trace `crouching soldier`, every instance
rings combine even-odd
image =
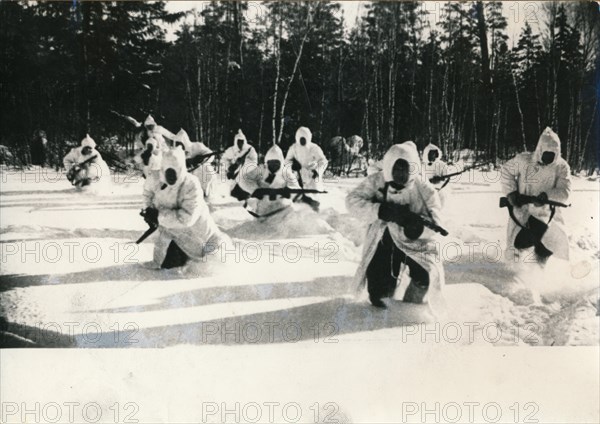
[[[292,204],[290,189],[298,190],[300,187],[295,177],[288,168],[283,169],[284,158],[282,150],[276,145],[273,145],[267,152],[265,156],[265,163],[255,168],[244,174],[240,181],[239,187],[246,194],[241,194],[242,199],[247,201],[247,209],[251,214],[257,218],[265,218],[279,213],[289,208]]]
[[[445,192],[441,190],[448,184],[450,178],[443,178],[444,175],[448,174],[448,168],[446,163],[442,159],[442,153],[438,146],[430,143],[423,149],[422,168],[423,175],[434,185],[440,196],[442,207],[445,202]]]
[[[423,179],[418,171],[420,160],[415,144],[411,141],[400,144],[393,145],[383,157],[383,170],[368,176],[359,186],[349,193],[346,199],[347,209],[358,218],[370,222],[364,243],[363,257],[356,274],[357,289],[363,289],[366,279],[370,302],[375,307],[386,308],[383,298],[393,296],[403,269],[403,263],[408,268],[411,281],[404,295],[404,302],[421,303],[427,300],[434,309],[444,307],[441,292],[445,280],[443,266],[438,254],[438,245],[435,241],[435,231],[446,234],[444,230],[436,225],[440,222],[440,200],[436,190],[427,180]]]
[[[154,266],[162,268],[173,268],[185,265],[190,260],[199,260],[219,249],[228,239],[219,229],[211,216],[207,205],[204,201],[201,186],[197,178],[186,171],[185,152],[179,146],[165,152],[162,155],[159,179],[158,183],[146,190],[144,196],[147,207],[144,214],[145,221],[151,226],[158,226],[159,235],[154,247]]]
[[[164,127],[160,125],[158,125],[152,116],[148,115],[143,124],[145,132],[145,136],[148,138],[153,138],[158,141],[160,148],[165,148],[170,145],[175,141],[175,135]]]
[[[96,143],[87,133],[86,136],[81,142],[81,146],[73,149],[64,157],[63,164],[67,172],[67,178],[74,187],[81,188],[90,185],[91,183],[101,181],[99,180],[109,181],[110,175],[108,166],[98,151],[95,149]]]
[[[231,195],[239,200],[244,196],[243,191],[239,185],[241,178],[251,169],[256,167],[258,163],[258,157],[256,151],[253,146],[249,144],[241,129],[235,135],[233,144],[224,153],[222,157],[222,162],[226,171],[226,178],[231,181]]]
[[[323,191],[323,175],[328,165],[328,161],[325,156],[321,148],[316,144],[312,142],[312,133],[307,127],[299,127],[295,135],[295,143],[289,148],[286,158],[286,165],[289,165],[293,171],[297,173],[299,186],[304,189],[311,189]],[[320,205],[318,201],[308,196],[303,195],[301,200],[306,203],[318,212]]]
[[[216,152],[214,152],[202,142],[191,142],[190,138],[185,130],[181,129],[175,136],[175,145],[181,145],[185,151],[186,157],[186,164],[192,175],[196,176],[200,182],[204,194],[204,198],[208,199],[212,193],[214,184],[216,180],[216,171],[213,164]]]
[[[561,157],[560,141],[558,135],[547,127],[541,135],[534,152],[525,152],[517,155],[503,166],[501,172],[502,191],[506,196],[506,202],[500,206],[507,206],[510,217],[507,230],[507,259],[518,259],[526,249],[533,247],[537,263],[545,263],[551,255],[564,260],[569,260],[569,246],[560,207],[564,207],[569,198],[571,185],[569,164]]]
[[[143,156],[143,171],[145,178],[143,188],[143,195],[144,209],[153,208],[153,201],[155,192],[159,190],[162,185],[161,180],[161,167],[163,150],[157,147],[159,145],[157,140],[151,138],[146,141],[146,144],[149,148]]]
[[[141,168],[144,178],[148,179],[150,174],[153,173],[157,176],[159,175],[161,159],[161,156],[164,149],[161,149],[160,144],[155,138],[150,138],[145,141],[145,148],[141,154],[136,157],[136,161]]]

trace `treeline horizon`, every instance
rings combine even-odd
[[[593,172],[598,166],[600,73],[600,15],[593,2],[542,2],[535,11],[539,34],[526,21],[510,48],[501,2],[447,2],[437,22],[431,22],[420,2],[373,2],[353,26],[346,31],[339,3],[326,2],[265,2],[261,13],[249,23],[247,2],[212,2],[199,12],[168,13],[165,2],[0,2],[0,123],[2,130],[0,143],[10,148],[22,164],[28,163],[33,134],[42,129],[48,135],[48,164],[59,165],[66,151],[89,133],[104,152],[132,152],[134,127],[120,115],[132,116],[140,122],[151,113],[159,123],[175,133],[183,127],[193,139],[218,150],[230,145],[239,127],[261,154],[275,142],[285,150],[293,142],[296,128],[307,125],[326,153],[332,137],[358,135],[364,139],[363,153],[370,158],[380,158],[391,144],[413,139],[420,149],[431,142],[439,146],[447,157],[455,150],[472,149],[483,159],[502,162],[519,151],[533,150],[544,127],[549,126],[560,135],[563,156],[575,171]],[[179,22],[187,16],[173,41],[167,41],[165,25]],[[533,16],[523,13],[522,20]]]

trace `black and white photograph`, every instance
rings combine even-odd
[[[0,423],[599,423],[600,413],[600,3],[593,1],[98,1],[1,1],[0,6]]]

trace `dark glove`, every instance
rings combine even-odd
[[[292,165],[291,167],[293,171],[300,171],[302,167],[300,163],[295,159],[292,160]]]
[[[67,178],[69,182],[73,183],[74,181],[77,177],[80,172],[81,172],[82,168],[80,165],[74,165],[69,171],[67,174]]]
[[[287,187],[285,187],[281,189],[281,193],[280,194],[282,198],[290,199],[291,197],[291,192],[289,188]]]
[[[507,196],[509,203],[515,207],[520,207],[524,205],[526,203],[524,197],[517,191],[516,191],[509,193]]]
[[[249,193],[244,190],[237,184],[235,186],[230,193],[232,197],[236,198],[237,200],[242,201],[246,200],[250,198],[250,193]]]
[[[149,160],[152,154],[152,149],[150,148],[148,149],[146,149],[143,153],[142,151],[141,157],[143,161],[144,165],[148,166]]]
[[[536,201],[534,201],[534,205],[539,207],[544,205],[548,200],[548,196],[544,191],[537,196],[536,197]]]
[[[150,226],[157,226],[158,224],[158,219],[159,211],[155,208],[151,207],[147,207],[146,209],[141,212],[141,214],[143,217],[145,222]]]
[[[407,216],[407,207],[404,205],[400,205],[392,203],[382,203],[379,208],[378,214],[378,218],[384,221],[389,222],[393,222],[401,226],[405,224]]]
[[[315,170],[313,170],[312,173],[312,178],[314,179],[318,179],[319,175],[317,171]]]
[[[67,180],[70,182],[72,182],[75,176],[75,167],[72,167],[67,173]]]
[[[236,164],[233,164],[229,166],[229,167],[226,175],[228,179],[232,180],[235,179],[236,175],[237,168]]]
[[[404,234],[408,239],[413,240],[417,240],[423,233],[424,229],[424,225],[422,221],[415,216],[412,216],[407,218],[404,224]]]

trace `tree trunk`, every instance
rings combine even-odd
[[[280,8],[281,8],[281,4],[277,5],[279,24],[279,34],[275,35],[277,39],[276,71],[275,85],[273,99],[272,124],[272,144],[275,145],[277,144],[277,128],[276,124],[277,108],[278,89],[280,74],[281,48],[282,26],[282,20]]]
[[[289,93],[290,88],[295,76],[300,60],[302,56],[303,48],[306,40],[311,29],[309,21],[310,11],[310,5],[308,5],[307,18],[307,30],[301,42],[297,56],[294,65],[292,72],[285,90],[280,112],[280,127],[277,141],[280,145],[284,128],[285,110],[287,100]]]
[[[197,83],[197,99],[196,104],[198,120],[197,119],[196,136],[196,140],[202,141],[204,140],[203,127],[203,122],[202,105],[201,101],[202,97],[202,67],[198,52],[196,52]]]
[[[258,152],[260,152],[262,148],[262,136],[264,116],[265,109],[264,88],[264,63],[265,62],[261,61],[260,70],[261,68],[261,107],[259,123],[258,140]]]
[[[522,145],[523,151],[528,151],[527,146],[525,133],[524,122],[524,118],[521,106],[519,94],[515,76],[513,71],[511,69],[511,74],[515,91],[515,95],[518,109],[519,113],[521,130],[522,140]]]

